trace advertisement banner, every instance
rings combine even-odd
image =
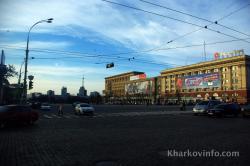
[[[138,75],[130,76],[130,81],[135,80],[141,79],[145,79],[146,78],[146,74],[140,74]]]
[[[209,73],[207,74],[202,74],[198,75],[188,76],[182,78],[178,78],[176,82],[178,88],[187,89],[205,88],[220,87],[221,87],[221,83],[220,74],[218,73]]]
[[[152,90],[151,91],[152,85],[152,81],[144,81],[142,82],[138,82],[130,83],[125,85],[125,92],[128,94],[150,94]]]

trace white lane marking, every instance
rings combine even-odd
[[[50,116],[46,114],[45,114],[42,116],[49,119],[54,118]]]

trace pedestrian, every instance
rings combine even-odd
[[[61,102],[58,107],[58,113],[59,117],[61,115],[63,115],[63,104]]]
[[[183,101],[183,106],[182,104],[183,109],[181,110],[186,110],[186,104],[184,100]]]

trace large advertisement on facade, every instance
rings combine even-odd
[[[153,86],[152,88],[152,82],[151,80],[149,81],[137,82],[129,83],[125,85],[125,92],[128,94],[150,94],[152,90]]]
[[[191,76],[187,76],[182,78],[178,78],[177,81],[177,86],[178,88],[187,89],[206,88],[219,87],[221,87],[221,83],[220,74],[218,73],[210,73],[206,74],[203,74]]]

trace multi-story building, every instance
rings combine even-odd
[[[146,74],[143,72],[127,72],[129,73],[125,73],[105,78],[105,88],[104,92],[106,99],[106,101],[109,101],[113,103],[120,103],[139,104],[149,104],[158,102],[158,98],[159,98],[158,94],[160,93],[160,82],[159,77],[146,78]]]
[[[164,102],[172,100],[192,100],[214,98],[223,100],[234,101],[236,100],[240,103],[245,103],[250,101],[250,56],[244,55],[244,53],[237,56],[233,56],[230,54],[224,58],[218,58],[219,54],[217,52],[215,55],[215,60],[203,62],[186,66],[168,69],[161,71],[161,80],[160,84],[161,94],[161,101]]]
[[[55,91],[51,90],[48,90],[47,93],[48,96],[55,96]]]
[[[82,97],[86,97],[87,95],[87,91],[84,86],[81,86],[79,89],[79,94],[78,92],[77,96]]]
[[[61,90],[61,96],[65,96],[64,97],[68,96],[67,91],[67,87],[65,87],[63,86]]]
[[[125,85],[129,80],[130,82],[130,76],[136,76],[134,75],[144,74],[144,72],[143,72],[131,71],[133,72],[129,72],[116,75],[108,77],[105,78],[105,92],[104,90],[105,96],[124,96],[125,94]]]
[[[116,75],[108,77],[105,78],[105,87],[104,94],[107,99],[108,97],[108,100],[114,98],[121,98],[125,96],[125,84],[130,81],[130,77],[132,76],[141,75],[139,74],[144,74],[144,72],[132,71],[133,72],[129,72]]]

